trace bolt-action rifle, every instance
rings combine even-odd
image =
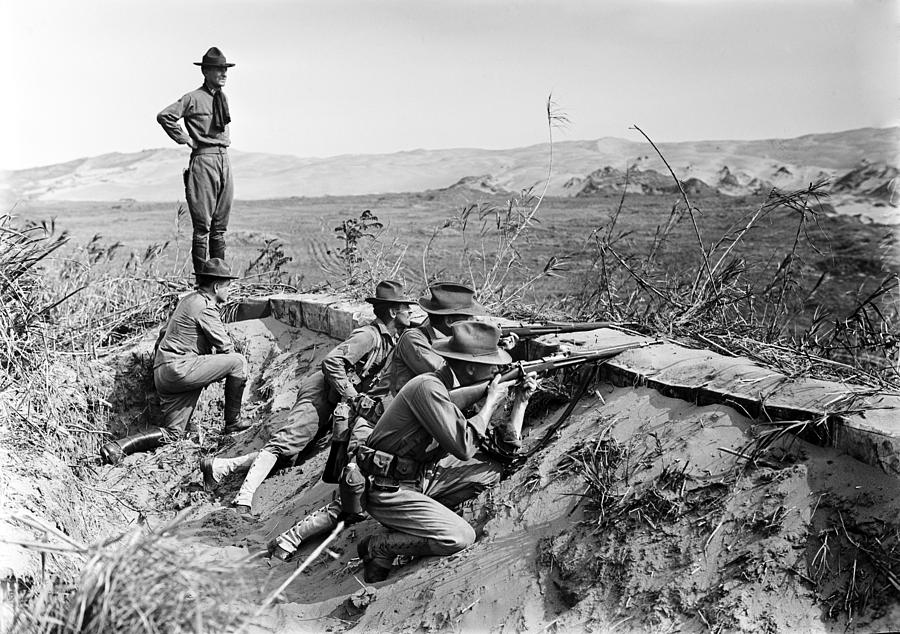
[[[518,326],[501,326],[500,329],[503,337],[513,334],[517,335],[519,339],[530,338],[545,335],[589,331],[602,328],[607,328],[613,324],[610,322],[547,322],[540,324],[521,324]]]
[[[520,379],[529,373],[540,374],[554,370],[606,360],[627,350],[653,345],[660,342],[641,342],[617,345],[599,349],[562,354],[528,362],[519,362],[510,368],[499,372],[501,383]],[[467,409],[484,397],[492,379],[450,390],[451,401],[460,409]]]

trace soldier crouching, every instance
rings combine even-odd
[[[224,434],[236,433],[247,428],[248,424],[241,419],[241,406],[248,374],[246,357],[236,351],[219,313],[219,307],[227,301],[231,282],[237,278],[223,259],[213,258],[202,263],[196,272],[197,290],[184,296],[179,302],[158,341],[154,355],[153,377],[164,419],[163,425],[105,444],[100,451],[102,458],[110,464],[116,464],[127,454],[154,449],[174,438],[182,437],[188,429],[202,391],[208,385],[224,379]]]
[[[447,364],[436,372],[418,376],[410,380],[394,398],[366,441],[357,451],[357,463],[370,482],[363,500],[365,510],[388,530],[364,538],[358,545],[358,552],[365,565],[365,580],[370,583],[383,580],[388,576],[395,556],[446,556],[463,550],[475,541],[475,532],[471,526],[449,508],[424,492],[428,469],[449,454],[459,461],[462,469],[479,449],[479,439],[485,436],[493,412],[505,399],[512,382],[499,383],[499,376],[490,382],[481,411],[468,419],[451,400],[449,389],[488,380],[495,374],[498,366],[510,363],[511,357],[497,346],[501,333],[494,325],[466,320],[453,325],[451,338],[433,343],[433,350],[446,359]],[[531,391],[517,393],[513,408],[515,416],[522,416]],[[435,483],[448,482],[440,476]]]
[[[385,372],[385,381],[389,394],[382,400],[388,403],[412,377],[439,370],[445,366],[445,359],[433,350],[433,343],[451,336],[452,324],[485,314],[485,308],[476,301],[474,290],[456,283],[436,282],[429,289],[431,296],[418,299],[419,305],[429,316],[422,325],[405,330],[399,339]],[[436,464],[428,468],[422,483],[423,493],[452,509],[499,482],[505,464],[515,456],[521,445],[520,437],[524,415],[524,406],[511,413],[507,420],[490,428],[488,434],[479,440],[482,448],[471,460],[463,461],[451,455],[446,456]],[[339,520],[354,522],[365,517],[351,515],[343,509],[340,500],[335,500],[305,517],[267,544],[270,556],[286,561],[304,542],[333,530]],[[365,441],[384,410],[379,402],[374,413],[364,407],[354,407],[355,421],[347,455],[355,460],[357,447]],[[537,383],[534,377],[527,377],[522,387],[533,392]],[[508,340],[501,339],[501,346],[511,350],[518,338],[513,337]],[[336,482],[323,475],[326,482]],[[333,439],[332,453],[336,450]]]

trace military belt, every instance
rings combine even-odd
[[[361,394],[353,403],[355,414],[367,420],[373,425],[377,423],[384,411],[384,405],[381,398],[374,398],[365,394]]]
[[[400,457],[390,453],[374,449],[362,444],[357,451],[357,463],[364,474],[371,477],[374,488],[385,490],[398,490],[400,481],[414,481],[422,474],[424,465],[420,462],[409,458]]]
[[[192,150],[191,156],[203,155],[212,154],[227,154],[227,146],[211,145],[207,146],[198,147]]]

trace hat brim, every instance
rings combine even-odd
[[[512,358],[505,350],[497,349],[495,353],[482,355],[478,355],[460,352],[448,349],[450,339],[436,341],[432,343],[432,348],[436,353],[445,358],[460,360],[475,363],[489,365],[506,365],[512,362]]]
[[[202,62],[194,62],[193,64],[198,66],[202,66],[223,67],[232,67],[236,65],[234,63],[216,64],[208,64],[210,63],[205,64]]]
[[[416,303],[415,300],[409,299],[391,299],[372,297],[367,297],[364,301],[373,305],[379,303],[386,303],[402,305],[411,305]]]
[[[442,308],[437,305],[429,298],[420,298],[417,303],[426,313],[438,315],[446,315],[455,314],[471,316],[479,316],[487,314],[486,308],[477,302],[473,302],[472,306],[468,307],[450,308]]]
[[[208,273],[194,272],[195,277],[201,277],[219,279],[230,279],[228,280],[240,279],[240,276],[230,275],[224,275],[212,273]]]

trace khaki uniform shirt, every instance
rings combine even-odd
[[[478,439],[484,435],[487,423],[480,414],[468,418],[450,401],[449,390],[455,383],[455,378],[450,367],[446,365],[438,371],[414,377],[396,395],[374,428],[366,443],[369,447],[423,463],[435,462],[448,453],[461,460],[469,460],[478,451]]]
[[[157,116],[157,120],[169,137],[179,144],[188,144],[188,134],[200,148],[218,146],[227,148],[230,144],[230,138],[227,124],[224,130],[211,130],[213,107],[213,93],[205,84],[201,87],[186,94],[177,101],[164,109]],[[187,134],[178,122],[183,118]]]
[[[342,399],[352,398],[361,392],[367,392],[372,382],[386,361],[396,343],[396,335],[392,335],[378,318],[369,324],[354,331],[349,338],[331,351],[321,363],[321,368],[327,383]]]
[[[190,355],[200,355],[233,352],[234,346],[221,319],[215,298],[202,291],[194,291],[181,299],[169,320],[163,337],[158,346],[154,361],[154,368],[166,363]]]
[[[434,352],[432,345],[434,341],[445,338],[443,334],[436,330],[427,322],[421,326],[404,331],[400,336],[392,357],[389,371],[390,391],[392,395],[397,394],[402,387],[414,377],[426,373],[437,371],[445,365],[444,358]]]

